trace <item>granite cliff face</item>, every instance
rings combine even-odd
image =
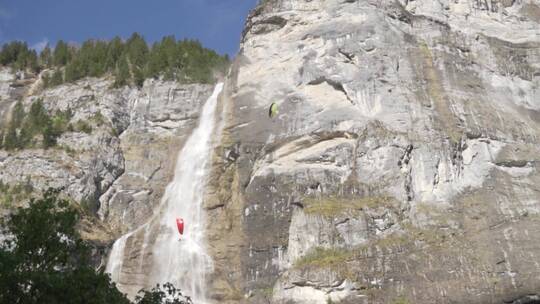
[[[226,119],[221,144],[216,151],[206,202],[209,246],[215,262],[215,273],[208,290],[219,303],[326,303],[330,301],[344,303],[527,303],[540,298],[540,1],[509,1],[266,0],[248,16],[239,54],[226,84],[223,106]],[[279,106],[279,115],[271,120],[267,112],[273,102]]]

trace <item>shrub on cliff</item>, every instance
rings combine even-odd
[[[38,137],[41,141],[41,147],[46,149],[55,146],[57,138],[65,132],[70,130],[70,121],[72,114],[70,110],[62,111],[58,111],[52,116],[45,110],[42,100],[37,100],[32,104],[28,113],[26,113],[21,102],[17,102],[12,111],[11,118],[6,130],[0,130],[0,148],[8,150],[12,150],[30,148],[36,147],[36,142],[39,142]],[[86,124],[86,128],[77,131],[85,132],[92,127]]]
[[[131,302],[118,290],[108,274],[94,269],[91,264],[89,244],[80,238],[76,227],[81,215],[67,200],[60,198],[58,190],[49,190],[39,200],[31,200],[27,208],[19,208],[3,221],[1,234],[6,237],[0,242],[0,303],[23,303],[27,304],[68,303],[76,304],[81,303],[103,304],[108,303],[127,304]],[[134,303],[139,304],[187,304],[192,302],[188,298],[184,298],[180,292],[169,283],[162,288],[158,286],[150,291],[141,291]]]

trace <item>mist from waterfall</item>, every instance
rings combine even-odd
[[[202,205],[212,148],[212,138],[216,131],[216,108],[218,96],[222,90],[224,84],[218,83],[215,88],[213,93],[202,108],[199,124],[193,132],[178,155],[175,171],[174,178],[167,187],[158,210],[150,220],[136,230],[125,235],[116,241],[109,256],[106,270],[115,282],[121,281],[124,262],[126,258],[126,243],[132,238],[137,239],[136,245],[140,247],[135,257],[138,261],[139,273],[144,273],[143,266],[151,262],[151,273],[143,275],[146,282],[140,282],[141,285],[150,286],[169,282],[181,289],[182,293],[191,297],[195,303],[206,303],[205,293],[206,275],[213,270],[212,260],[205,248],[205,217]],[[185,223],[184,235],[180,237],[176,227],[176,218],[183,218]]]

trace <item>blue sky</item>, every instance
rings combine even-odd
[[[0,0],[0,43],[12,40],[23,40],[38,49],[48,43],[54,45],[59,38],[69,42],[80,42],[89,38],[109,39],[117,35],[126,38],[133,32],[140,32],[150,43],[166,35],[174,35],[178,38],[194,38],[200,40],[204,46],[214,49],[220,53],[233,55],[237,52],[241,32],[248,12],[259,0],[68,0]]]

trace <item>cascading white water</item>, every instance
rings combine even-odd
[[[161,202],[159,210],[147,223],[116,241],[110,255],[106,270],[115,281],[119,280],[122,270],[125,254],[126,243],[130,237],[143,234],[143,240],[141,244],[139,268],[144,264],[145,252],[150,252],[151,262],[151,273],[144,285],[150,286],[169,282],[181,289],[184,294],[191,296],[195,303],[205,303],[205,277],[213,268],[212,261],[205,248],[205,220],[202,203],[212,145],[212,135],[216,132],[215,111],[218,97],[224,85],[220,82],[215,88],[213,93],[203,107],[198,126],[193,132],[178,155],[175,171],[174,179],[167,187]],[[179,217],[183,218],[185,223],[184,235],[180,239],[175,220]]]
[[[170,282],[179,287],[199,303],[204,302],[204,292],[205,276],[212,268],[212,261],[205,249],[205,222],[202,207],[202,202],[206,180],[207,165],[210,158],[212,134],[215,130],[215,113],[217,98],[224,85],[220,83],[216,87],[212,95],[203,107],[199,125],[187,141],[177,160],[174,180],[168,185],[163,200],[164,209],[160,217],[160,226],[165,228],[158,235],[153,247],[154,265],[153,281],[160,283]],[[180,241],[175,222],[177,217],[183,217],[185,224],[185,233]]]

